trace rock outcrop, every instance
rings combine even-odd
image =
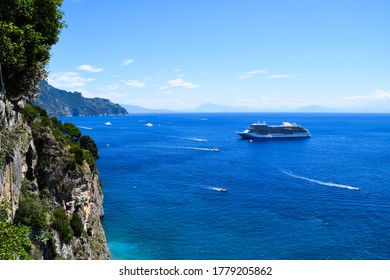
[[[51,122],[56,120],[41,115],[30,119],[23,113],[24,104],[20,102],[15,105],[7,101],[0,101],[0,200],[2,205],[6,205],[6,215],[11,223],[23,223],[31,228],[30,239],[32,243],[29,254],[35,259],[63,259],[67,260],[80,259],[110,259],[110,253],[107,246],[105,234],[100,219],[104,216],[102,186],[97,169],[82,158],[76,161],[73,149],[69,142],[63,140],[66,136],[58,134],[52,126],[42,124],[47,121]],[[30,215],[28,209],[34,204],[33,210],[42,209],[27,220],[24,215]],[[44,217],[38,222],[33,222],[39,217]]]
[[[36,101],[35,104],[45,109],[51,116],[87,116],[110,115],[127,115],[127,110],[117,104],[113,103],[109,100],[104,98],[89,98],[83,97],[82,93],[78,92],[71,92],[58,89],[50,85],[44,80],[40,85],[40,90],[39,97]]]

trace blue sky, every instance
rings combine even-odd
[[[64,0],[63,9],[68,27],[60,34],[60,41],[52,49],[52,56],[49,66],[49,83],[61,89],[82,92],[85,97],[104,97],[121,104],[132,104],[154,109],[161,108],[187,110],[204,103],[212,103],[235,106],[263,108],[293,108],[311,105],[319,105],[351,110],[390,111],[390,16],[390,1],[369,0],[365,1],[302,0],[131,0]]]

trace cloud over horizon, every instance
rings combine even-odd
[[[243,73],[238,76],[239,79],[245,79],[250,78],[254,75],[259,74],[264,74],[268,72],[267,70],[263,69],[256,69],[258,70],[254,70]]]
[[[296,76],[293,74],[272,74],[274,75],[270,75],[263,78],[265,79],[269,79],[267,80],[274,79],[289,78]]]
[[[364,101],[377,100],[385,100],[390,99],[390,91],[378,90],[376,92],[370,95],[362,96],[356,96],[344,97],[344,99],[351,100],[360,100]]]
[[[83,65],[81,65],[76,68],[79,70],[95,73],[104,71],[103,70],[103,68],[96,67],[91,65],[85,64]]]
[[[177,77],[179,78],[177,78],[173,80],[169,80],[167,83],[168,86],[171,87],[181,87],[189,89],[197,88],[201,86],[200,85],[190,82],[186,81],[181,78]],[[166,86],[162,88],[164,89],[168,88]]]
[[[132,87],[143,88],[141,87],[146,87],[146,84],[142,82],[135,80],[127,80],[129,81],[125,81],[125,84]]]
[[[87,78],[81,77],[79,73],[75,72],[64,72],[62,73],[54,73],[49,75],[48,80],[49,84],[55,87],[62,88],[73,89],[81,87],[92,81],[96,80],[92,78]]]
[[[125,60],[124,60],[121,62],[123,66],[128,66],[128,65],[133,63],[135,61],[132,59],[127,59]]]

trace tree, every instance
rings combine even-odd
[[[61,31],[65,24],[63,20],[63,12],[59,10],[62,4],[63,0],[0,0],[0,61],[6,94],[6,98],[13,100],[17,100],[30,97],[32,92],[37,92],[38,84],[47,77],[47,72],[45,68],[49,62],[51,46],[57,43]]]
[[[98,154],[98,150],[97,146],[95,142],[90,136],[86,135],[82,136],[81,136],[80,140],[80,144],[83,149],[88,150],[90,151],[94,158],[94,159],[98,159],[99,158]]]
[[[69,122],[65,122],[63,125],[63,130],[65,135],[71,138],[73,141],[78,142],[81,136],[81,131],[73,124]]]
[[[71,240],[73,235],[73,231],[70,225],[70,221],[68,215],[67,217],[65,210],[61,207],[57,207],[54,211],[51,218],[52,223],[52,227],[59,233],[61,239],[65,241],[68,245],[69,244]]]

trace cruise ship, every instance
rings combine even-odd
[[[268,125],[264,122],[252,123],[245,131],[236,133],[244,139],[260,139],[283,138],[306,138],[311,136],[310,132],[302,126],[297,124],[288,122],[284,122],[280,125]]]

